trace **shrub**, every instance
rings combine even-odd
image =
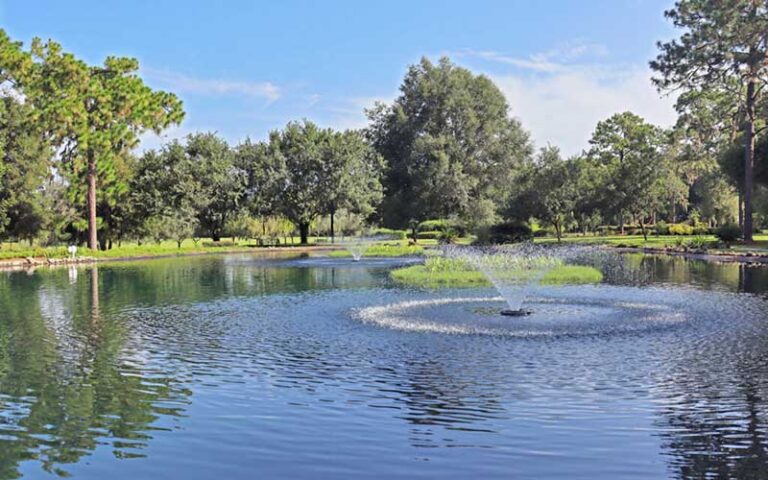
[[[693,235],[694,231],[693,227],[689,225],[680,223],[681,224],[673,224],[669,226],[669,233],[672,235]]]
[[[397,230],[385,228],[378,228],[371,233],[375,236],[385,236],[397,240],[403,240],[407,238],[407,232],[404,230]]]
[[[614,235],[618,233],[618,228],[614,226],[610,225],[604,225],[602,226],[598,226],[597,229],[598,233],[603,236],[610,235]]]
[[[670,227],[667,223],[663,221],[658,221],[655,226],[655,230],[657,235],[669,235],[670,231]]]
[[[704,237],[700,236],[696,236],[688,241],[686,244],[687,247],[697,250],[703,250],[708,247],[709,243]]]
[[[436,230],[432,230],[434,231],[422,231],[417,233],[417,239],[430,239],[435,240],[439,239],[443,233],[444,232]]]
[[[417,227],[417,232],[422,232],[445,231],[449,226],[448,221],[440,219],[433,220],[427,220],[419,223]]]
[[[459,238],[459,234],[454,228],[449,228],[442,232],[441,232],[438,238],[439,243],[444,244],[453,244]]]
[[[693,234],[696,235],[706,235],[710,233],[710,229],[706,223],[698,222],[693,226]]]
[[[741,230],[737,224],[733,223],[726,223],[715,229],[715,235],[718,239],[727,244],[734,242],[740,239],[742,235]]]
[[[487,243],[496,244],[517,243],[533,239],[533,234],[529,225],[523,222],[505,222],[491,226],[488,230],[488,234]]]
[[[548,236],[549,232],[545,229],[540,229],[533,232],[533,237],[538,238],[540,238]]]
[[[227,241],[222,240],[220,241],[207,241],[202,243],[203,247],[232,247],[236,246],[236,243],[232,241],[227,240]]]

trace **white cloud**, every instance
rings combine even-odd
[[[175,92],[208,95],[239,95],[258,98],[264,98],[271,102],[278,100],[281,96],[281,89],[277,86],[270,82],[258,82],[223,79],[198,78],[166,70],[160,70],[145,68],[141,71],[150,79],[162,84]]]
[[[660,96],[650,82],[650,73],[638,68],[607,76],[593,70],[562,72],[547,76],[490,75],[505,95],[511,107],[511,113],[522,121],[525,128],[529,129],[538,146],[550,143],[560,147],[565,155],[577,154],[586,147],[597,122],[619,112],[631,111],[645,118],[648,122],[667,127],[675,123],[674,98]]]
[[[454,52],[449,52],[449,56],[477,58],[487,61],[508,65],[522,69],[545,73],[551,73],[569,70],[575,61],[590,57],[600,57],[606,55],[608,51],[604,45],[575,40],[570,42],[562,43],[547,51],[533,54],[526,57],[518,57],[490,50],[483,50],[465,49]]]
[[[538,146],[550,143],[559,147],[565,155],[577,154],[585,149],[597,122],[619,112],[631,111],[660,126],[669,127],[675,122],[674,97],[660,95],[650,81],[651,73],[644,65],[612,65],[587,62],[588,57],[604,57],[608,52],[604,46],[571,41],[545,53],[534,54],[527,58],[510,57],[496,52],[480,52],[473,50],[464,50],[462,55],[469,60],[476,59],[493,63],[494,67],[483,72],[494,81],[506,96],[514,116],[520,119],[524,127],[529,130]]]

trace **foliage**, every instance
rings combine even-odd
[[[714,233],[717,238],[721,241],[727,244],[733,243],[741,238],[741,230],[737,224],[733,223],[726,223],[717,228]]]
[[[561,159],[559,149],[549,146],[542,149],[534,162],[528,166],[520,175],[517,181],[520,186],[517,192],[513,195],[507,210],[507,217],[516,218],[521,221],[526,221],[532,216],[553,227],[557,237],[560,241],[566,223],[571,220],[577,201],[577,194],[578,164]]]
[[[673,224],[669,225],[668,230],[669,234],[674,235],[694,235],[694,230],[693,226],[681,223],[677,224]]]
[[[32,40],[29,51],[23,51],[21,44],[11,41],[4,31],[0,31],[0,69],[19,94],[23,94],[26,105],[35,110],[37,119],[60,152],[62,170],[70,181],[72,197],[86,200],[89,229],[89,247],[97,249],[97,183],[106,185],[123,181],[116,173],[115,160],[137,145],[140,133],[149,130],[158,132],[183,118],[181,103],[173,94],[151,90],[137,74],[140,65],[134,58],[108,57],[101,66],[90,66],[63,50],[59,44],[51,40],[45,43],[37,38]]]
[[[661,89],[679,88],[686,92],[699,92],[706,91],[727,92],[735,109],[743,114],[744,148],[744,226],[743,232],[745,240],[752,239],[752,208],[754,149],[757,119],[757,105],[760,100],[762,90],[768,81],[768,44],[765,40],[765,33],[768,29],[768,7],[764,2],[750,1],[715,2],[706,0],[678,0],[673,9],[664,13],[676,26],[685,32],[677,39],[659,45],[660,53],[650,66],[661,75],[654,80]]]
[[[518,121],[510,118],[508,106],[503,94],[486,76],[473,74],[443,58],[436,65],[425,58],[418,64],[410,67],[400,88],[400,96],[390,105],[379,104],[367,113],[371,123],[367,132],[372,144],[388,163],[388,170],[384,183],[387,195],[382,206],[383,221],[386,226],[404,228],[413,220],[420,221],[430,218],[442,218],[454,215],[465,217],[473,204],[487,200],[498,202],[502,200],[515,170],[531,153],[530,139]]]
[[[526,222],[516,221],[498,223],[478,232],[476,244],[500,244],[517,243],[533,239],[533,233],[530,227]]]
[[[645,236],[644,218],[651,214],[657,202],[657,195],[665,189],[656,184],[664,178],[664,170],[661,164],[661,148],[662,136],[659,128],[647,123],[640,117],[630,112],[623,112],[598,123],[590,141],[591,147],[589,154],[596,162],[601,170],[604,181],[602,192],[602,203],[607,212],[616,215],[621,219],[626,215],[638,219]]]

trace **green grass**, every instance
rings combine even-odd
[[[654,235],[649,235],[646,241],[642,235],[631,235],[591,236],[581,236],[571,235],[562,238],[563,243],[571,243],[618,246],[660,248],[681,246],[691,242],[695,239],[700,239],[707,242],[716,243],[717,239],[714,235],[688,236],[662,235],[658,236]],[[732,249],[740,252],[768,250],[768,234],[756,234],[754,237],[755,243],[750,245],[733,244]],[[553,243],[557,241],[555,238],[545,237],[547,238],[537,238],[535,243]]]
[[[425,251],[423,246],[417,245],[407,246],[409,245],[372,245],[365,251],[364,256],[367,257],[390,257],[413,256],[424,255]],[[330,252],[329,256],[338,258],[349,257],[353,255],[347,250],[335,250]]]
[[[120,246],[114,245],[111,250],[95,251],[85,248],[78,248],[77,256],[82,257],[107,258],[125,258],[182,255],[196,253],[234,252],[241,251],[252,251],[259,248],[257,240],[240,240],[233,244],[230,239],[222,239],[222,246],[216,246],[206,245],[212,241],[208,239],[202,239],[195,244],[192,240],[185,240],[179,249],[175,241],[151,242],[144,242],[141,246],[134,242],[125,242]],[[3,243],[0,247],[0,260],[30,257],[37,258],[64,258],[69,256],[66,246],[48,247],[31,247],[25,244],[13,243]],[[282,247],[299,246],[299,240],[296,236],[294,244],[281,242]],[[309,244],[315,246],[316,238],[310,237]],[[328,245],[325,243],[317,243],[317,245]]]
[[[491,286],[484,274],[474,269],[463,261],[434,257],[426,260],[424,264],[405,267],[393,270],[390,274],[391,278],[399,282],[413,286],[432,288],[449,287],[474,287]],[[602,273],[598,270],[591,267],[570,265],[559,265],[548,271],[542,278],[541,283],[551,285],[599,283],[603,278]],[[507,272],[511,278],[530,276],[530,272]]]

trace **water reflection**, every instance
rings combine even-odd
[[[522,477],[557,477],[572,472],[609,478],[659,476],[654,461],[676,478],[764,478],[768,468],[768,319],[763,298],[768,291],[768,268],[691,261],[676,257],[626,256],[609,281],[651,299],[664,294],[691,319],[681,327],[624,335],[522,340],[403,332],[377,328],[354,321],[349,311],[361,306],[424,298],[436,293],[396,288],[386,277],[391,264],[357,265],[313,260],[271,262],[241,255],[206,258],[158,260],[87,268],[0,273],[0,478],[16,478],[23,473],[65,475],[87,463],[102,467],[116,478],[143,478],[128,466],[153,461],[168,468],[153,478],[201,477],[229,468],[226,478],[251,478],[255,470],[272,477],[305,476],[322,466],[327,477],[374,478],[400,465],[401,472],[423,477],[464,478],[482,471],[484,478],[508,478],[511,464]],[[115,459],[135,459],[115,465]]]
[[[45,471],[66,474],[65,464],[75,463],[106,441],[117,457],[137,457],[152,437],[153,424],[159,415],[180,415],[188,393],[169,376],[160,376],[150,381],[142,376],[140,367],[130,363],[123,349],[130,334],[120,322],[102,314],[99,290],[99,270],[93,267],[86,278],[64,290],[51,286],[51,276],[16,274],[0,276],[0,301],[3,313],[0,332],[0,478],[19,477],[18,464],[26,460],[37,460]],[[172,407],[159,410],[157,402],[169,402]]]

